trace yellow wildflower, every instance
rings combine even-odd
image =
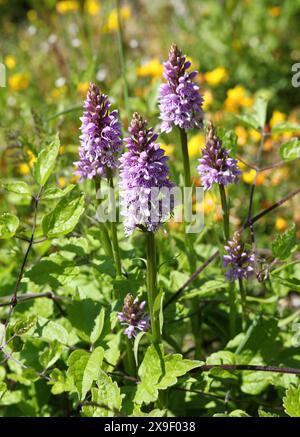
[[[87,82],[79,82],[77,86],[77,91],[80,97],[81,98],[85,98],[86,95],[89,87],[89,83]]]
[[[271,17],[277,17],[281,15],[281,7],[279,6],[272,6],[267,9],[268,13]]]
[[[261,140],[261,133],[257,131],[254,129],[249,129],[249,134],[251,138],[254,142],[257,142]]]
[[[107,20],[104,26],[104,31],[108,32],[112,32],[117,30],[118,28],[118,16],[117,9],[112,9],[109,14],[107,18]],[[131,14],[131,8],[128,6],[124,6],[120,8],[120,18],[124,20],[130,18]]]
[[[275,110],[274,112],[273,110],[272,116],[270,120],[270,126],[272,127],[277,124],[284,121],[286,119],[286,115],[283,113],[277,110]]]
[[[78,179],[79,181],[79,176],[77,175],[72,175],[70,182],[73,184],[77,183]]]
[[[18,165],[18,170],[21,175],[26,176],[28,173],[29,175],[30,169],[29,165],[25,163],[22,163]]]
[[[10,55],[7,55],[4,59],[4,63],[8,69],[11,69],[15,68],[16,64],[16,60],[14,56]]]
[[[218,84],[223,83],[227,81],[228,79],[228,73],[226,69],[224,67],[220,66],[209,72],[206,72],[205,75],[206,82],[210,85],[214,87],[220,85]]]
[[[246,167],[246,166],[242,161],[238,160],[238,168],[243,171]]]
[[[191,158],[198,157],[200,156],[200,151],[203,146],[204,146],[205,142],[205,138],[202,132],[197,134],[191,137],[188,143],[188,147],[189,155]]]
[[[287,229],[288,225],[287,221],[282,217],[278,217],[276,220],[275,225],[276,230],[281,231],[283,231]]]
[[[263,173],[259,173],[257,176],[256,181],[256,185],[259,186],[263,185],[263,184],[265,180],[265,174]]]
[[[37,158],[31,150],[28,150],[27,153],[29,160],[29,166],[32,167],[35,162],[36,162]]]
[[[28,162],[28,163],[25,162],[18,165],[18,167],[19,173],[25,176],[28,174],[29,174],[30,170],[37,159],[37,158],[33,153],[31,150],[27,150]]]
[[[256,172],[254,169],[250,169],[250,170],[243,173],[242,176],[244,182],[250,185],[253,184],[255,178],[256,177],[256,181],[256,185],[259,186],[263,185],[263,184],[265,180],[265,176],[263,173],[259,173],[258,172],[257,177],[256,176]]]
[[[64,176],[60,176],[58,179],[58,183],[60,187],[60,188],[64,188],[66,185],[67,184],[66,179]]]
[[[248,184],[253,184],[254,179],[256,175],[256,171],[254,169],[250,169],[250,170],[243,173],[242,176],[243,181]]]
[[[29,85],[29,75],[26,73],[16,73],[9,78],[8,82],[9,86],[12,91],[18,91],[25,90]]]
[[[202,106],[204,111],[206,111],[210,108],[213,103],[214,99],[212,92],[208,90],[205,90],[203,93],[203,97],[204,101],[203,102],[203,106]]]
[[[56,9],[57,13],[62,14],[66,14],[70,12],[75,12],[79,10],[79,5],[78,1],[72,0],[60,0],[56,5]]]
[[[172,144],[170,144],[160,143],[161,148],[166,152],[164,153],[168,156],[170,156],[174,155],[175,146]]]
[[[85,10],[89,15],[93,16],[97,16],[99,13],[101,9],[101,6],[99,1],[97,0],[86,0],[85,5]]]
[[[37,12],[35,10],[31,9],[27,12],[27,17],[29,21],[36,21],[37,17]]]
[[[238,138],[238,144],[242,146],[243,146],[247,143],[248,135],[247,130],[242,126],[238,126],[235,128],[235,132]]]
[[[157,58],[152,58],[151,60],[141,66],[137,68],[137,75],[141,77],[143,77],[150,76],[154,78],[161,77],[163,72],[163,66]]]
[[[68,86],[64,85],[63,86],[55,88],[51,91],[51,95],[53,99],[57,99],[61,96],[67,92],[67,87]]]
[[[240,85],[238,85],[233,88],[228,90],[227,93],[227,97],[225,101],[225,109],[231,112],[235,112],[241,107],[248,107],[252,105],[254,100],[246,95],[246,91],[244,87]]]

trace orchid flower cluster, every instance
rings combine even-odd
[[[126,235],[130,235],[137,228],[147,232],[156,232],[168,218],[162,211],[161,202],[154,202],[151,193],[153,188],[160,190],[164,188],[169,190],[175,187],[169,176],[168,158],[158,142],[158,136],[143,117],[135,112],[129,128],[129,136],[125,138],[125,150],[122,155],[121,125],[118,118],[118,111],[112,110],[108,97],[92,82],[89,87],[84,107],[84,113],[82,119],[79,154],[79,161],[75,163],[80,180],[107,177],[107,172],[120,171],[120,180],[122,213],[125,217],[124,224]],[[175,125],[184,131],[193,128],[201,128],[203,124],[203,98],[195,81],[196,71],[188,71],[191,64],[174,43],[170,50],[168,59],[164,64],[164,77],[166,82],[161,85],[159,97],[161,132],[170,132]],[[235,159],[230,156],[230,151],[226,150],[216,132],[213,125],[209,123],[207,128],[206,141],[197,169],[201,178],[204,190],[209,190],[216,184],[223,187],[238,182],[240,173]],[[236,233],[232,240],[225,247],[224,265],[229,268],[225,277],[230,281],[241,278],[246,279],[253,270],[254,254],[246,249]],[[125,298],[123,309],[118,315],[119,321],[126,326],[125,334],[130,338],[136,336],[138,331],[147,331],[150,326],[149,316],[144,314],[145,302],[140,303],[129,293]],[[170,202],[170,215],[174,205]]]

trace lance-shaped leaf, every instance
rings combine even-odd
[[[33,175],[36,181],[42,186],[44,186],[51,174],[54,168],[56,159],[60,148],[60,143],[58,135],[56,135],[53,140],[48,146],[41,150],[35,163],[33,169]]]
[[[199,366],[202,362],[183,359],[181,354],[165,355],[164,354],[162,345],[158,346],[151,345],[147,350],[142,363],[139,369],[138,373],[141,381],[138,385],[134,401],[138,404],[154,402],[158,397],[158,390],[164,390],[177,383],[177,378],[186,374],[190,370]]]
[[[13,237],[14,236],[19,225],[19,219],[15,215],[8,213],[4,213],[0,215],[0,239],[8,239]]]
[[[44,234],[49,238],[55,238],[59,236],[65,235],[69,233],[74,229],[78,222],[81,216],[84,211],[84,195],[77,190],[79,189],[73,189],[69,194],[61,199],[52,212],[51,212],[44,217],[42,223]]]
[[[12,192],[16,194],[27,196],[32,196],[30,188],[27,183],[26,183],[22,181],[15,181],[11,180],[9,181],[1,181],[0,185],[7,191]]]
[[[272,128],[272,133],[278,133],[291,132],[295,132],[300,131],[300,125],[298,124],[287,122],[282,122],[275,124]]]
[[[286,413],[291,417],[300,417],[300,386],[296,387],[295,387],[291,385],[286,391],[286,395],[283,399],[283,405]]]
[[[300,142],[298,138],[293,138],[288,141],[284,143],[280,146],[279,153],[282,159],[287,162],[290,161],[300,158]]]
[[[295,225],[293,224],[287,231],[282,234],[278,234],[276,238],[272,243],[272,252],[274,257],[283,260],[287,259],[290,255],[292,251],[296,244],[296,234]]]
[[[78,393],[80,400],[84,400],[88,391],[91,389],[93,381],[97,379],[99,374],[103,359],[104,351],[103,347],[97,347],[91,354],[84,350],[79,349],[72,352],[68,359],[68,363],[69,367],[67,373],[68,377],[75,387]]]
[[[60,188],[56,186],[52,186],[46,189],[43,193],[42,199],[45,200],[51,200],[61,198],[68,194],[71,190],[72,191],[75,186],[76,185],[70,184],[64,189],[60,189]]]

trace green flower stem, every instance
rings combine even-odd
[[[106,226],[103,222],[99,222],[99,227],[101,235],[101,242],[103,246],[106,256],[113,258],[113,253],[111,243],[108,232]],[[96,199],[98,204],[100,204],[102,200],[98,199],[97,200],[97,195],[98,191],[100,188],[100,180],[101,179],[97,178],[95,179]]]
[[[240,295],[242,311],[242,321],[243,329],[245,329],[246,325],[247,318],[246,309],[246,291],[244,287],[243,281],[240,277],[239,279],[239,283]]]
[[[131,376],[135,376],[136,374],[136,366],[135,362],[133,349],[132,344],[133,344],[131,340],[130,339],[126,337],[126,357],[124,361],[125,366],[127,373]]]
[[[230,338],[233,338],[236,334],[236,327],[237,311],[236,296],[236,292],[234,283],[230,283],[229,286],[229,326]]]
[[[112,221],[110,225],[111,229],[112,246],[117,276],[121,277],[122,276],[122,272],[121,259],[118,240],[116,223]],[[110,187],[114,190],[114,184],[112,174],[110,170],[108,168],[107,175]]]
[[[153,341],[155,344],[159,343],[161,339],[160,328],[159,324],[158,311],[154,311],[154,305],[157,294],[157,274],[156,257],[155,238],[155,234],[152,232],[146,232],[147,248],[147,284],[148,300],[149,310],[151,322],[151,326]]]
[[[230,284],[229,287],[229,327],[231,339],[235,335],[236,331],[236,319],[238,312],[236,298],[235,288],[234,284]],[[220,184],[219,187],[223,218],[224,240],[226,242],[229,240],[230,236],[229,208],[225,189],[223,184]]]
[[[199,303],[197,297],[192,299],[190,304],[193,315],[191,318],[192,331],[194,336],[195,342],[195,357],[200,358],[201,354],[200,331],[201,325],[198,312],[199,308]],[[190,163],[189,159],[188,146],[188,140],[186,130],[179,128],[181,144],[182,155],[184,172],[184,187],[192,187],[191,178]],[[194,249],[193,244],[192,236],[189,234],[185,234],[187,247],[189,254],[188,259],[190,267],[191,273],[193,273],[196,267],[196,262]]]
[[[224,185],[220,184],[219,186],[221,202],[222,206],[223,221],[224,231],[224,237],[225,241],[228,241],[230,236],[230,232],[229,215],[229,209],[226,194],[225,190]]]
[[[130,114],[129,95],[127,78],[126,73],[126,64],[124,52],[123,42],[123,38],[121,22],[120,9],[120,0],[115,0],[117,15],[118,26],[117,33],[118,48],[120,64],[121,68],[121,75],[123,80],[124,100],[124,101],[126,112],[128,123],[129,123],[130,118]]]
[[[181,145],[182,154],[184,170],[184,182],[186,187],[191,187],[191,177],[190,166],[188,149],[188,145],[187,134],[185,130],[181,128],[179,128],[180,133]]]

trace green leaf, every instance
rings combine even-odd
[[[283,278],[283,277],[276,275],[272,275],[273,280],[275,280],[279,282],[282,285],[291,289],[292,290],[300,292],[300,280],[294,277]]]
[[[3,406],[7,406],[15,404],[17,404],[22,401],[23,397],[23,394],[21,390],[18,390],[14,391],[8,391],[4,392],[2,396],[0,398],[0,407]]]
[[[286,395],[283,399],[283,405],[286,413],[291,417],[300,417],[300,386],[297,387],[297,388],[291,385],[286,391]]]
[[[98,389],[94,388],[92,390],[92,401],[100,405],[103,405],[103,408],[99,407],[95,408],[92,416],[105,417],[111,417],[121,410],[122,402],[122,398],[120,390],[116,382],[113,382],[110,376],[107,375],[104,371],[100,370],[99,375],[97,381]]]
[[[281,122],[276,124],[271,128],[272,133],[278,133],[291,132],[295,132],[300,131],[300,125],[288,122]]]
[[[277,414],[273,413],[265,411],[266,410],[259,409],[258,411],[259,417],[281,417]]]
[[[54,369],[50,374],[50,378],[51,378],[49,382],[52,386],[51,391],[54,395],[57,395],[62,393],[66,391],[72,391],[72,385],[69,380],[66,376],[66,373],[58,369]]]
[[[60,324],[51,320],[39,316],[38,319],[38,328],[37,332],[40,338],[46,341],[54,342],[55,341],[65,345],[68,344],[68,339],[69,335],[66,329]]]
[[[36,316],[31,316],[25,319],[21,319],[17,321],[16,322],[12,328],[15,335],[20,336],[24,335],[25,334],[29,331],[36,326],[37,320]]]
[[[26,196],[31,196],[31,190],[27,183],[26,183],[22,181],[8,181],[6,182],[1,182],[1,186],[6,190],[13,193]]]
[[[74,229],[78,222],[81,216],[84,211],[84,194],[80,193],[77,189],[73,189],[68,195],[62,198],[56,206],[55,209],[44,217],[42,223],[44,234],[49,238],[55,238],[59,236],[65,235],[69,233]]]
[[[75,185],[71,184],[66,187],[67,188],[61,189],[57,186],[53,186],[48,188],[44,191],[42,196],[42,200],[51,200],[61,198],[68,194],[71,191],[75,188]]]
[[[295,224],[294,224],[282,234],[278,234],[275,239],[272,243],[272,253],[274,257],[279,259],[280,260],[284,260],[288,258],[296,244],[296,233]]]
[[[133,351],[134,349],[134,355],[137,368],[138,366],[138,350],[139,344],[142,338],[146,333],[145,331],[142,331],[138,333],[138,334],[135,338],[134,342],[134,346]]]
[[[74,385],[78,393],[80,400],[84,400],[88,391],[91,389],[93,381],[97,380],[99,374],[103,359],[104,353],[104,349],[101,347],[97,347],[90,355],[87,351],[81,350],[76,350],[69,355],[68,364],[69,368],[68,369],[67,374],[70,379]]]
[[[248,413],[243,410],[238,409],[236,410],[232,410],[234,411],[230,412],[229,417],[250,417]]]
[[[60,357],[62,351],[62,347],[59,343],[59,342],[55,340],[50,344],[48,348],[46,348],[41,352],[39,357],[39,361],[44,369],[46,369],[54,364]]]
[[[33,175],[35,179],[41,186],[45,185],[52,172],[54,168],[56,159],[60,148],[60,143],[58,135],[56,135],[53,140],[46,148],[42,149],[38,156],[33,168]]]
[[[162,345],[158,346],[151,345],[146,352],[142,363],[140,366],[138,373],[141,381],[138,385],[134,401],[138,404],[154,402],[158,397],[158,390],[165,390],[176,383],[179,376],[185,375],[188,371],[201,365],[202,362],[182,359],[182,355],[177,354],[171,355],[164,355]]]
[[[202,298],[207,297],[211,297],[215,296],[221,291],[228,288],[229,286],[228,281],[225,280],[224,277],[219,277],[221,278],[216,277],[216,279],[210,280],[208,280],[194,290],[189,291],[191,292],[186,292],[181,299],[182,300],[188,299],[192,299],[193,297],[198,296]]]
[[[217,133],[222,142],[223,147],[224,147],[229,151],[231,156],[235,156],[237,152],[237,148],[238,144],[237,142],[238,138],[234,130],[230,130],[222,128],[217,128]]]
[[[218,351],[218,352],[211,354],[207,359],[207,364],[210,365],[214,365],[214,364],[218,365],[222,364],[231,365],[235,365],[236,363],[236,358],[235,354],[229,351]]]
[[[281,145],[279,151],[280,157],[286,162],[288,162],[296,159],[300,157],[300,142],[298,138],[293,138],[282,144]]]
[[[244,124],[256,130],[259,130],[260,127],[258,121],[253,116],[249,115],[236,115],[236,118]]]
[[[12,214],[8,213],[4,213],[0,215],[0,239],[7,239],[12,238],[15,234],[19,226],[19,221],[18,217]]]
[[[254,106],[255,116],[256,121],[257,119],[258,124],[261,129],[265,126],[266,122],[267,110],[268,101],[265,99],[261,97],[258,97],[255,102]]]
[[[104,326],[105,316],[105,308],[103,307],[100,312],[98,316],[96,317],[94,326],[90,336],[90,342],[93,344],[98,340],[102,332]]]
[[[252,128],[256,130],[260,131],[264,128],[266,121],[267,111],[267,107],[268,103],[267,100],[261,97],[258,97],[255,102],[254,104],[253,111],[254,111],[253,115],[248,114],[246,115],[236,115],[237,118],[242,122]]]

